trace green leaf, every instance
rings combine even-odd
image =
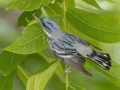
[[[95,0],[82,0],[85,2],[99,9],[102,9],[96,2]]]
[[[49,4],[51,1],[54,1],[52,0],[35,0],[37,1],[31,0],[12,0],[9,4],[6,9],[7,11],[10,7],[11,8],[27,11],[32,11],[36,9],[40,8],[40,6]]]
[[[40,13],[42,13],[40,9],[32,11],[29,11],[31,12],[26,11],[21,14],[18,19],[18,26],[27,26],[29,22],[33,20],[34,19],[33,14],[37,15],[38,16],[42,14]]]
[[[10,52],[6,51],[2,51],[4,52],[0,55],[0,70],[2,70],[2,71],[5,76],[11,73],[17,66],[18,65],[19,65],[22,60],[25,59],[26,56],[24,55],[17,54]]]
[[[119,74],[120,70],[120,64],[116,63],[115,61],[111,60],[112,66],[109,71],[107,70],[105,70],[90,60],[87,60],[86,64],[85,62],[85,67],[86,67],[94,69],[99,72],[103,74],[107,77],[118,86],[120,87],[120,72]],[[93,76],[94,78],[94,75]]]
[[[107,2],[114,3],[114,4],[118,4],[119,0],[118,2],[115,0],[107,0]]]
[[[98,41],[106,43],[115,43],[120,41],[120,25],[119,21],[115,20],[117,19],[110,18],[110,17],[99,14],[97,14],[89,12],[79,9],[68,9],[66,13],[66,17],[67,19],[71,25],[72,26],[77,30],[82,33]]]
[[[74,84],[69,84],[69,86],[68,90],[85,90],[85,89],[81,87]]]
[[[63,16],[63,9],[59,6],[62,5],[56,2],[53,4],[48,4],[48,5],[43,7],[46,12],[49,16],[54,15],[58,15]]]
[[[14,77],[14,73],[12,73],[7,76],[0,76],[0,90],[13,90],[13,85]]]
[[[6,48],[5,49],[5,50],[16,53],[23,54],[28,54],[35,53],[42,50],[48,46],[48,45],[45,34],[40,24],[41,23],[36,23],[29,25],[23,32],[23,36],[17,38],[15,42],[11,45]]]
[[[50,49],[51,48],[47,48],[43,51],[39,52],[40,55],[44,58],[45,58],[45,60],[49,63],[55,61],[57,59],[53,54]],[[63,65],[59,64],[56,70],[55,71],[55,72],[57,75],[62,81],[63,82],[65,83],[64,71],[62,66]]]
[[[30,12],[26,12],[28,11],[24,12],[23,12],[18,19],[18,26],[27,26],[28,22],[29,21],[33,20],[33,16],[31,15],[34,13]]]
[[[38,74],[34,75],[28,79],[27,85],[27,89],[25,90],[44,90],[44,88],[47,83],[53,74],[60,61],[58,60],[56,61],[43,69],[41,71],[40,70]]]
[[[30,73],[21,66],[16,67],[18,68],[17,71],[18,71],[18,75],[21,80],[24,84],[25,85],[27,85],[27,82],[31,75]]]
[[[59,15],[53,15],[48,18],[50,18],[58,23],[61,22],[61,21],[63,17]]]
[[[75,0],[66,0],[66,6],[69,8],[75,8]]]

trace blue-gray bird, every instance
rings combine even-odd
[[[85,58],[89,58],[90,59],[96,63],[104,68],[104,69],[109,70],[111,66],[111,61],[110,63],[111,58],[110,58],[109,54],[98,52],[92,49],[91,46],[97,49],[100,49],[91,44],[75,36],[62,31],[61,30],[59,26],[56,22],[49,18],[40,18],[36,16],[34,16],[40,23],[42,26],[44,30],[47,35],[48,42],[53,53],[53,54],[69,66],[87,75],[92,76],[92,74],[87,71],[83,66],[83,65],[85,62]]]

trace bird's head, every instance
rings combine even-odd
[[[59,26],[56,22],[49,18],[40,18],[36,16],[34,16],[40,23],[42,26],[47,35],[50,36],[55,33],[57,33],[61,32],[60,27]]]

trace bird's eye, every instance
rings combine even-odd
[[[45,23],[43,23],[43,26],[45,26]]]

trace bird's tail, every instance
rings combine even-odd
[[[104,69],[109,70],[111,66],[111,61],[110,63],[111,58],[110,58],[109,54],[97,52],[95,51],[93,51],[93,52],[90,56],[89,58],[91,59],[96,63],[104,68]]]

